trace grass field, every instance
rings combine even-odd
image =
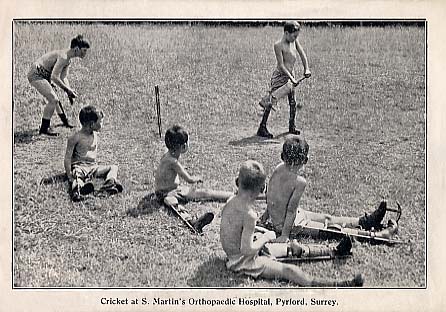
[[[257,103],[267,89],[275,61],[272,45],[282,34],[281,27],[175,26],[163,25],[37,24],[16,22],[14,26],[13,58],[14,103],[14,221],[13,282],[16,287],[284,287],[292,285],[278,281],[257,281],[227,272],[224,263],[224,254],[219,241],[220,203],[193,203],[186,205],[194,215],[212,210],[217,216],[202,237],[194,236],[175,218],[160,210],[147,209],[136,217],[127,214],[147,203],[146,196],[153,190],[154,170],[165,149],[157,134],[153,87],[160,86],[163,129],[177,122],[189,131],[191,139],[189,152],[180,159],[188,170],[205,178],[204,186],[212,189],[235,190],[234,180],[240,163],[248,158],[262,162],[269,175],[280,160],[281,144],[269,143],[254,136],[260,119]],[[390,246],[355,243],[353,257],[343,262],[302,263],[303,270],[316,276],[330,278],[346,278],[357,272],[365,274],[365,287],[426,287],[425,128],[425,29],[417,27],[317,28],[306,27],[300,39],[307,53],[313,76],[301,84],[296,94],[305,107],[298,113],[297,121],[310,145],[309,163],[306,167],[307,188],[301,202],[302,207],[313,211],[348,216],[358,216],[375,208],[381,199],[387,199],[392,207],[397,199],[403,205],[399,236],[411,244]],[[93,45],[84,61],[75,60],[71,67],[70,82],[81,96],[72,108],[61,92],[64,106],[74,121],[82,104],[93,104],[104,110],[106,116],[100,136],[99,162],[119,164],[119,177],[125,187],[124,193],[113,198],[92,198],[80,203],[71,203],[65,182],[39,185],[40,180],[63,173],[63,160],[68,130],[56,128],[63,133],[58,139],[37,136],[44,99],[27,83],[26,74],[33,61],[47,51],[69,46],[69,39],[82,32]],[[287,130],[288,110],[286,102],[281,102],[279,111],[271,115],[269,130],[279,136]],[[265,203],[258,203],[259,214],[265,209]]]

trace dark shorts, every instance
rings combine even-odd
[[[40,65],[36,64],[33,64],[27,76],[29,82],[31,82],[39,80],[46,80],[51,83],[51,73]]]

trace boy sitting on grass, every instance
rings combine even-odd
[[[239,188],[238,193],[227,202],[222,211],[220,234],[220,240],[223,248],[228,258],[226,265],[229,270],[256,278],[260,277],[268,279],[280,279],[290,281],[298,285],[308,287],[354,287],[363,285],[362,275],[358,274],[352,280],[337,281],[314,278],[307,275],[296,265],[279,262],[268,256],[260,256],[259,253],[266,244],[275,240],[276,236],[273,231],[267,231],[254,241],[254,235],[257,217],[253,204],[257,197],[264,190],[266,177],[262,164],[248,159],[241,167],[239,171],[238,182]],[[320,246],[315,251],[313,247],[301,245],[294,241],[290,244],[271,244],[274,245],[281,245],[285,250],[289,249],[294,256],[303,256],[302,253],[333,254],[344,255],[350,253],[351,243],[348,238],[349,245],[345,240],[334,249],[328,247]]]
[[[344,217],[334,216],[327,214],[310,212],[298,207],[300,199],[306,187],[306,179],[300,174],[308,160],[309,145],[303,137],[299,135],[288,135],[285,140],[281,157],[283,162],[276,167],[268,183],[267,198],[267,208],[261,219],[261,223],[266,224],[270,220],[274,230],[279,236],[276,241],[281,242],[285,242],[289,239],[290,233],[294,230],[298,231],[304,229],[305,225],[320,228],[325,225],[336,224],[342,226],[344,232],[351,234],[358,234],[360,229],[366,230],[379,229],[386,212],[386,202],[382,202],[378,208],[370,215],[366,214],[360,217]],[[392,222],[387,229],[376,233],[377,236],[386,237],[392,236],[397,230],[397,223]]]
[[[102,111],[98,111],[94,106],[85,106],[80,111],[79,118],[82,128],[74,134],[68,139],[64,162],[65,171],[68,178],[71,190],[71,199],[74,201],[80,201],[86,195],[94,192],[94,186],[92,179],[98,177],[105,178],[105,182],[100,190],[112,195],[123,191],[123,186],[117,181],[118,165],[100,165],[96,164],[98,139],[96,132],[101,131],[103,115]]]
[[[165,144],[168,150],[162,157],[155,173],[155,193],[156,199],[159,204],[164,204],[178,213],[181,217],[192,225],[198,233],[202,233],[203,227],[211,223],[214,217],[213,213],[209,212],[197,219],[193,219],[192,217],[180,203],[184,204],[190,201],[220,201],[224,202],[234,195],[232,192],[216,191],[212,190],[192,188],[184,185],[180,185],[180,178],[190,184],[197,184],[203,182],[200,176],[193,176],[189,174],[179,161],[180,155],[187,152],[189,136],[186,130],[176,124],[166,131],[165,136]]]

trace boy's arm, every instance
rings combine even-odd
[[[70,183],[74,180],[73,179],[71,171],[71,160],[74,150],[75,147],[77,143],[77,135],[73,135],[75,136],[72,136],[68,139],[67,144],[66,151],[64,159],[64,166],[66,174]]]
[[[61,77],[61,79],[68,88],[71,88],[69,83],[68,78],[69,67],[68,65],[66,66],[62,69],[60,77]]]
[[[289,71],[284,64],[282,49],[282,45],[280,43],[276,43],[274,46],[274,50],[277,62],[277,65],[279,69],[289,77],[293,83],[295,82],[295,78],[294,77]]]
[[[311,76],[311,73],[309,69],[308,60],[305,52],[297,38],[295,42],[295,43],[297,51],[301,59],[303,67],[304,67],[304,76],[307,78]]]
[[[304,191],[306,186],[306,181],[304,177],[298,176],[294,190],[288,203],[287,208],[285,220],[282,228],[282,232],[280,237],[275,241],[280,242],[286,242],[289,238],[292,228],[293,228],[298,206],[302,195]]]
[[[54,67],[52,71],[51,78],[52,81],[54,82],[67,93],[69,97],[75,97],[77,96],[75,92],[71,89],[69,85],[66,85],[64,81],[62,79],[62,73],[65,67],[69,65],[67,60],[62,58],[63,57],[58,57],[58,58]]]
[[[266,243],[275,239],[275,233],[271,231],[267,231],[262,235],[254,242],[254,234],[256,222],[256,216],[250,213],[248,213],[244,218],[242,234],[241,241],[241,246],[240,250],[243,255],[256,255],[259,251]]]
[[[191,176],[181,164],[177,161],[174,164],[174,169],[179,176],[188,183],[192,183],[191,184],[195,183],[202,182],[202,179],[199,177],[195,176]]]

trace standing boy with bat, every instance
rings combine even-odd
[[[42,122],[40,127],[39,134],[44,134],[50,136],[56,136],[59,134],[50,130],[50,121],[55,109],[66,128],[74,128],[69,123],[63,109],[59,99],[54,89],[54,84],[60,87],[68,96],[71,101],[78,96],[70,86],[68,79],[68,70],[71,63],[71,59],[75,57],[84,58],[90,46],[89,42],[80,35],[72,39],[69,49],[57,50],[49,52],[40,57],[33,65],[27,76],[29,82],[47,101],[43,114]]]
[[[267,121],[273,106],[282,95],[278,94],[280,88],[285,86],[289,83],[295,86],[299,83],[294,74],[294,65],[298,54],[304,67],[304,78],[312,76],[309,67],[307,57],[298,39],[300,28],[300,24],[294,21],[287,21],[284,26],[284,33],[280,41],[274,43],[274,49],[277,62],[277,66],[272,75],[271,80],[271,88],[269,94],[264,97],[259,103],[264,109],[263,116],[256,135],[262,137],[271,138],[274,136],[267,130]],[[293,134],[300,134],[296,128],[295,123],[296,112],[298,107],[295,100],[295,96],[294,87],[290,87],[287,94],[290,108],[289,125],[289,132]]]
[[[168,150],[162,157],[155,173],[155,193],[156,199],[159,204],[164,204],[174,212],[179,217],[196,233],[201,233],[204,226],[212,222],[214,215],[209,212],[205,214],[198,219],[193,219],[191,216],[180,203],[185,203],[189,201],[220,201],[224,202],[229,198],[234,195],[232,192],[216,191],[212,190],[191,188],[180,184],[179,178],[181,178],[190,184],[202,183],[201,177],[190,175],[179,161],[180,155],[187,152],[189,136],[186,130],[176,124],[166,131],[165,136],[165,143]]]
[[[266,175],[261,164],[255,161],[249,160],[240,166],[238,180],[239,188],[238,193],[227,202],[222,211],[220,231],[220,240],[227,257],[226,267],[233,272],[250,276],[254,278],[279,279],[290,281],[300,286],[313,287],[354,287],[363,285],[362,275],[358,274],[350,280],[339,281],[316,278],[307,275],[297,266],[276,261],[270,256],[258,255],[264,246],[275,240],[276,236],[273,231],[266,231],[254,241],[254,235],[257,215],[253,207],[254,202],[265,186]],[[285,254],[289,248],[293,255],[303,256],[303,253],[333,254],[341,256],[350,253],[351,243],[348,239],[349,244],[340,244],[334,249],[323,246],[315,246],[311,247],[302,245],[294,241],[287,248],[285,244]],[[283,248],[284,244],[272,244]]]

